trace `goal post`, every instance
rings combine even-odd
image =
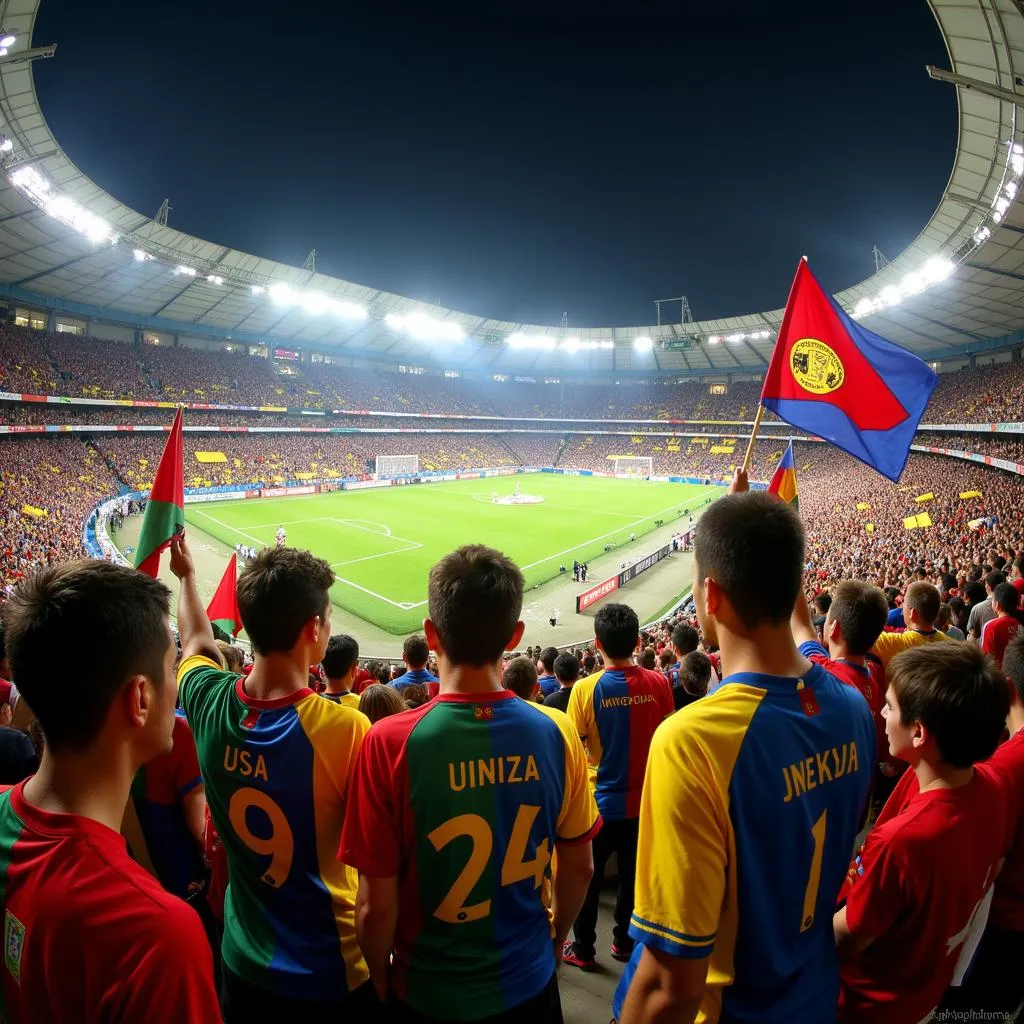
[[[419,468],[418,454],[408,455],[378,455],[375,459],[375,472],[378,477],[394,477],[418,474]]]
[[[614,471],[616,475],[644,477],[651,477],[653,470],[653,460],[651,456],[616,456],[614,464]]]

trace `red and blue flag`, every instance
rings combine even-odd
[[[803,259],[796,273],[771,362],[763,386],[761,404],[794,426],[828,440],[892,480],[898,480],[906,463],[915,432],[938,380],[936,373],[919,358],[853,321],[822,288]]]
[[[786,503],[798,508],[798,493],[795,463],[792,441],[790,441],[776,469],[768,486],[768,492],[774,494]]]

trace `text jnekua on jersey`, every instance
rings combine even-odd
[[[833,781],[858,770],[859,760],[856,742],[850,742],[818,752],[814,755],[788,765],[782,768],[787,790],[783,802],[788,802],[794,798],[799,797],[821,784]]]

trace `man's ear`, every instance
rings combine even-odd
[[[505,647],[505,651],[513,651],[519,645],[525,630],[525,623],[521,620],[516,623],[511,636]]]
[[[127,720],[135,729],[144,727],[152,707],[152,696],[147,677],[139,674],[131,678],[122,689],[122,705]]]
[[[443,651],[443,646],[440,641],[436,627],[430,618],[423,619],[423,632],[428,645],[429,650],[434,652],[440,655]]]
[[[705,606],[708,613],[717,618],[725,600],[725,596],[717,581],[710,577],[706,577],[704,581]]]
[[[828,629],[826,639],[831,642],[839,642],[842,638],[842,632],[839,624],[837,620],[833,619],[828,625]]]

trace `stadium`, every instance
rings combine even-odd
[[[35,91],[35,64],[60,57],[55,41],[36,38],[37,0],[7,0],[0,65],[0,590],[9,595],[40,567],[86,556],[131,566],[141,536],[143,507],[177,407],[183,410],[185,523],[204,603],[210,600],[232,553],[246,561],[284,532],[288,543],[323,558],[334,571],[332,628],[357,638],[361,658],[400,664],[404,638],[422,630],[431,567],[458,545],[477,541],[500,549],[519,565],[526,579],[521,646],[579,651],[593,644],[595,616],[611,602],[633,606],[653,645],[692,614],[693,530],[743,464],[784,308],[697,322],[684,301],[661,323],[621,327],[511,323],[433,305],[318,273],[315,258],[293,267],[175,230],[165,208],[154,217],[126,206],[82,173],[51,132]],[[808,600],[851,578],[900,592],[913,574],[936,578],[944,562],[963,592],[972,565],[1011,564],[1024,548],[1024,216],[1019,199],[1024,179],[1024,10],[1013,0],[928,0],[949,52],[948,68],[929,68],[937,88],[955,90],[959,117],[955,158],[933,214],[907,249],[834,299],[852,320],[919,357],[940,375],[900,479],[892,483],[837,447],[767,412],[750,447],[750,479],[763,488],[792,442],[805,532]],[[598,1019],[611,994],[606,978],[573,993],[573,1020]],[[160,575],[177,595],[178,583],[165,560]]]

